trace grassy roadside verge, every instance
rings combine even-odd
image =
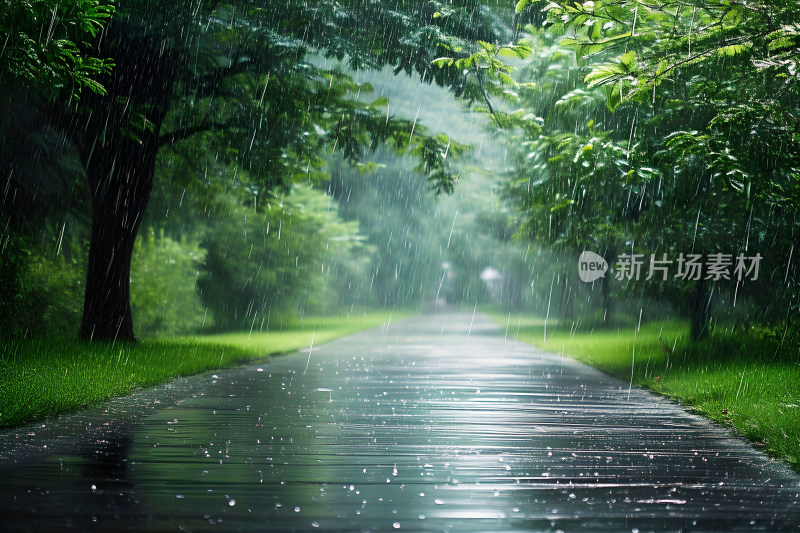
[[[544,337],[544,322],[540,320],[495,314],[493,318],[504,327],[510,323],[509,337],[518,329],[518,339],[554,353],[562,353],[633,384],[651,389],[678,401],[720,423],[732,427],[770,455],[787,461],[800,472],[800,352],[796,345],[784,345],[779,338],[766,335],[716,334],[710,339],[694,345],[688,342],[688,325],[674,321],[660,322],[603,330],[548,324],[546,341]]]
[[[13,342],[2,346],[3,351],[0,355],[0,428],[11,427],[105,401],[113,397],[127,394],[136,389],[164,383],[174,378],[238,365],[309,346],[312,340],[315,345],[406,317],[411,313],[369,312],[363,315],[344,317],[312,317],[287,325],[282,331],[229,333],[221,335],[195,336],[164,340],[146,340],[135,345],[123,344],[86,343],[73,339],[44,338]]]

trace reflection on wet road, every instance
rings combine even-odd
[[[190,378],[81,413],[0,436],[0,530],[79,529],[184,530],[523,531],[661,531],[796,530],[800,524],[800,476],[771,461],[725,431],[665,401],[557,355],[546,354],[507,338],[483,316],[445,314],[423,316],[256,366]]]

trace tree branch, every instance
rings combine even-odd
[[[484,80],[476,65],[475,69],[475,75],[478,81],[479,86],[484,100],[487,106],[489,111],[493,118],[495,113],[485,88]]]
[[[197,87],[195,96],[201,98],[212,96],[217,96],[223,79],[230,76],[233,76],[262,68],[268,68],[268,62],[261,60],[245,60],[237,59],[237,62],[231,64],[231,66],[219,68],[199,78],[195,85]]]
[[[159,148],[167,144],[172,144],[179,142],[199,133],[216,129],[223,129],[226,125],[225,123],[215,122],[204,122],[197,125],[184,127],[161,135],[158,140],[158,144]]]

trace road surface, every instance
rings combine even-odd
[[[0,530],[311,531],[733,531],[793,531],[800,527],[800,477],[721,428],[669,402],[571,360],[517,342],[483,316],[468,314],[424,315],[257,365],[184,379],[94,408],[0,435]]]

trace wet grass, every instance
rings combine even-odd
[[[127,394],[136,389],[164,383],[178,376],[185,376],[230,367],[307,347],[312,341],[315,345],[406,317],[411,313],[368,312],[362,315],[308,318],[285,325],[281,332],[248,332],[195,336],[164,340],[146,340],[136,344],[87,343],[73,339],[43,338],[6,343],[0,356],[0,427],[12,427],[102,402],[114,397]]]
[[[795,345],[783,343],[779,337],[760,334],[720,333],[694,345],[688,341],[689,325],[677,321],[651,322],[638,328],[634,325],[604,329],[581,326],[548,324],[546,341],[542,320],[495,315],[496,321],[504,327],[509,323],[509,335],[554,353],[564,353],[627,382],[654,390],[680,402],[718,422],[732,427],[770,455],[787,461],[800,472],[800,349]]]
[[[401,320],[410,316],[412,312],[403,311],[390,313],[377,312],[341,317],[312,317],[294,321],[284,325],[282,330],[265,332],[238,332],[186,337],[177,340],[194,344],[231,346],[252,353],[275,355],[285,353],[312,345],[318,345],[366,329]]]

